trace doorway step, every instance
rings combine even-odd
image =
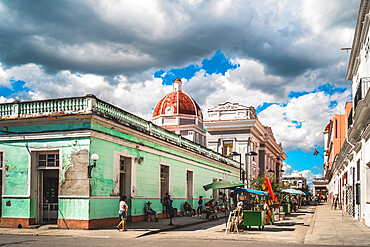
[[[42,225],[37,229],[43,230],[54,229],[58,229],[58,225],[56,224],[45,224],[47,225]]]

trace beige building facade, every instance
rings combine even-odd
[[[252,106],[247,107],[237,103],[225,102],[207,110],[207,121],[204,122],[207,132],[207,147],[226,156],[233,152],[239,153],[239,156],[234,156],[234,160],[239,160],[242,164],[243,170],[245,170],[247,179],[254,178],[260,175],[274,175],[277,182],[281,182],[282,170],[283,162],[287,157],[283,150],[282,145],[276,141],[271,128],[263,125],[258,119],[256,112]],[[257,156],[247,155],[251,152],[256,152]]]

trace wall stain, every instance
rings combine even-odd
[[[6,165],[5,166],[5,169],[7,172],[11,172],[17,167],[15,166],[11,168],[10,166]]]

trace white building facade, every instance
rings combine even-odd
[[[253,107],[248,107],[235,103],[227,102],[208,109],[207,121],[204,122],[207,132],[207,147],[226,156],[233,152],[240,154],[240,157],[234,157],[234,159],[240,161],[246,172],[246,179],[254,178],[261,174],[275,175],[277,182],[281,182],[282,168],[283,162],[287,157],[283,151],[281,144],[277,143],[273,135],[271,128],[261,124]],[[247,154],[253,151],[258,154],[255,156],[248,156]]]
[[[306,178],[303,177],[302,174],[298,175],[290,174],[283,174],[282,177],[282,182],[283,184],[288,186],[293,189],[303,190],[307,190],[308,187]]]
[[[353,110],[348,119],[349,128],[346,134],[346,138],[339,153],[335,158],[332,171],[333,175],[331,181],[332,190],[339,195],[340,201],[340,205],[343,211],[359,220],[365,225],[370,226],[370,125],[370,95],[369,91],[370,83],[370,45],[369,24],[370,26],[369,0],[362,0],[360,6],[350,57],[347,71],[346,78],[352,82]]]

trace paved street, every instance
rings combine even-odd
[[[160,222],[142,222],[129,224],[128,232],[119,232],[115,229],[87,230],[75,230],[53,229],[53,227],[43,226],[38,229],[20,229],[0,228],[0,245],[35,246],[47,246],[51,244],[55,246],[75,245],[84,246],[119,245],[121,240],[123,245],[141,246],[148,243],[152,246],[199,246],[210,245],[215,246],[240,245],[241,240],[246,246],[258,243],[259,246],[293,246],[305,244],[305,246],[340,245],[357,246],[367,246],[370,241],[370,230],[357,221],[347,217],[342,218],[341,210],[331,210],[329,204],[305,207],[290,215],[283,221],[272,225],[267,225],[264,230],[260,231],[256,228],[237,233],[224,235],[225,219],[221,219],[217,221],[209,221],[202,219],[187,217],[178,217],[174,219],[175,227],[168,226],[168,219],[160,220]]]
[[[146,239],[132,239],[88,238],[59,237],[43,236],[31,236],[10,235],[0,237],[0,246],[72,246],[152,246],[161,246],[170,247],[175,246],[179,247],[188,246],[200,247],[209,246],[215,247],[236,246],[256,246],[256,241],[238,241],[237,239],[233,240],[211,240],[191,239],[187,239],[185,241],[174,239],[154,239],[150,238]],[[291,247],[300,246],[297,244],[277,243],[265,242],[258,242],[258,246],[265,247],[275,246],[273,247],[293,246]],[[321,245],[307,245],[307,247],[314,246],[323,246]]]

